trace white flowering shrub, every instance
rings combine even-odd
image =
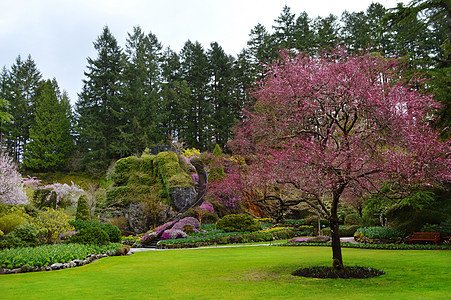
[[[23,187],[23,184],[21,175],[18,171],[16,165],[11,157],[4,153],[0,153],[0,202],[7,204],[17,205],[22,204],[28,204],[28,199]]]

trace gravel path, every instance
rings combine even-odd
[[[220,248],[224,248],[245,247],[249,247],[264,246],[277,245],[277,243],[267,243],[265,244],[259,244],[239,245],[235,245],[215,246],[211,246],[192,248],[182,248],[185,249],[201,249]],[[158,251],[177,250],[181,250],[179,249],[165,249],[145,248],[131,248],[130,251],[132,253],[147,251]],[[339,239],[341,240],[341,242],[357,243],[354,239],[353,237],[347,237]]]

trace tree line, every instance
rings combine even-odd
[[[235,56],[226,53],[219,43],[213,41],[206,50],[199,42],[187,41],[179,52],[163,47],[154,33],[146,33],[139,27],[133,28],[122,48],[109,28],[105,27],[94,43],[98,57],[88,58],[83,86],[72,109],[67,94],[59,88],[56,80],[44,80],[31,56],[24,60],[19,56],[9,70],[5,66],[0,75],[0,100],[0,112],[7,113],[11,120],[0,118],[0,148],[9,152],[17,162],[22,162],[22,168],[37,171],[51,171],[69,169],[103,170],[115,159],[140,153],[147,147],[182,140],[186,145],[204,150],[216,144],[224,147],[230,139],[234,124],[241,119],[241,111],[253,102],[248,92],[256,80],[264,77],[264,66],[278,58],[280,50],[316,52],[342,43],[351,51],[370,50],[384,56],[398,55],[405,59],[406,68],[412,72],[425,71],[431,79],[424,87],[430,90],[442,104],[438,126],[445,128],[449,125],[450,26],[447,21],[451,14],[445,2],[426,0],[414,1],[405,6],[399,2],[396,8],[389,10],[377,3],[372,3],[366,11],[354,12],[344,11],[340,18],[333,15],[311,19],[305,11],[296,16],[287,5],[275,20],[271,31],[259,23],[250,31],[248,45]]]

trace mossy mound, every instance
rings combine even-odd
[[[112,176],[114,182],[113,187],[107,192],[107,202],[113,205],[125,207],[131,203],[141,202],[149,198],[149,195],[163,203],[172,204],[170,195],[175,188],[193,187],[195,184],[192,178],[186,171],[183,160],[174,152],[169,151],[167,152],[162,152],[157,155],[150,155],[146,154],[138,158],[134,156],[128,157],[121,159],[116,162]]]

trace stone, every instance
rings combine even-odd
[[[177,211],[186,210],[192,205],[195,203],[197,195],[196,191],[194,186],[189,186],[187,187],[176,187],[172,189],[171,194],[171,198],[175,207]]]
[[[82,260],[73,260],[72,263],[74,263],[76,266],[80,266],[84,265],[84,261]]]
[[[61,263],[55,263],[51,265],[50,268],[52,270],[58,270],[62,268],[63,266],[63,264]]]

